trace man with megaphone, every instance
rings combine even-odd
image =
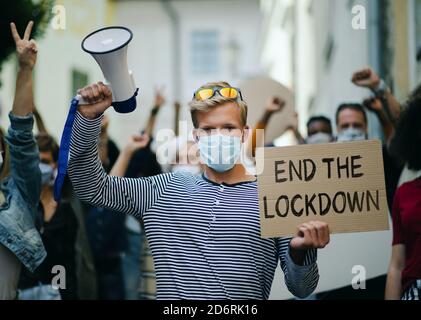
[[[70,148],[69,173],[76,193],[81,199],[94,205],[130,214],[143,221],[153,256],[157,278],[157,299],[268,299],[276,267],[279,262],[285,275],[285,282],[291,293],[300,298],[308,297],[317,286],[319,276],[316,260],[318,248],[324,248],[329,242],[330,233],[327,224],[316,221],[300,225],[294,238],[262,239],[260,235],[259,210],[256,177],[250,177],[243,165],[239,161],[242,145],[247,139],[247,105],[243,100],[240,90],[224,82],[206,84],[195,92],[190,106],[194,127],[194,133],[205,167],[204,174],[197,176],[187,172],[157,175],[153,177],[133,179],[108,176],[103,170],[98,157],[97,142],[103,114],[112,103],[112,93],[102,82],[88,86],[77,92],[89,104],[78,107],[73,128]]]

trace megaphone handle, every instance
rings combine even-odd
[[[78,93],[75,97],[75,100],[76,98],[79,102],[79,105],[88,105],[89,103],[83,99],[81,95],[79,94]],[[112,89],[110,85],[106,83],[105,84],[108,88],[111,92],[112,90]]]

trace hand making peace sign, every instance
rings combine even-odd
[[[15,23],[12,22],[10,25],[12,35],[16,45],[16,49],[18,57],[19,65],[22,68],[28,68],[32,70],[34,67],[36,62],[37,54],[38,49],[36,43],[33,39],[30,39],[31,33],[33,26],[33,21],[30,21],[27,26],[24,35],[22,39],[17,30]]]

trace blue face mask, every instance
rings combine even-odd
[[[208,167],[219,173],[227,172],[233,168],[237,163],[240,157],[241,153],[241,138],[239,137],[229,136],[219,134],[213,135],[200,137],[198,144],[201,156],[201,157]]]
[[[41,182],[42,186],[49,185],[47,186],[51,186],[54,181],[54,170],[50,165],[43,163],[39,163],[39,167],[41,172]]]
[[[349,128],[345,130],[344,130],[337,135],[337,142],[345,142],[358,141],[362,141],[367,140],[367,135],[363,130],[354,128]]]

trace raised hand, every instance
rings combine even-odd
[[[85,87],[77,92],[88,104],[86,105],[79,106],[79,112],[85,117],[89,119],[95,119],[111,106],[112,102],[112,93],[108,87],[102,82],[98,82],[97,84],[93,84]]]
[[[155,93],[154,107],[158,107],[158,108],[165,104],[165,98],[163,94],[163,89],[157,89],[156,88]]]
[[[126,145],[125,150],[126,151],[130,153],[133,153],[137,151],[138,150],[143,149],[147,147],[150,141],[150,137],[148,134],[145,134],[141,135],[133,135],[131,138],[130,142]]]
[[[273,97],[275,98],[271,98],[267,103],[266,108],[265,108],[267,112],[272,113],[276,113],[280,112],[285,108],[286,104],[285,100],[282,99],[277,97]]]
[[[11,33],[16,45],[16,49],[20,68],[27,68],[31,70],[33,69],[36,63],[38,49],[36,43],[33,39],[30,39],[31,34],[34,22],[30,21],[27,26],[24,34],[23,38],[21,38],[14,23],[10,23]]]
[[[375,90],[379,85],[381,81],[380,77],[370,68],[365,68],[354,73],[352,77],[352,81],[356,86],[368,88],[372,90]]]

